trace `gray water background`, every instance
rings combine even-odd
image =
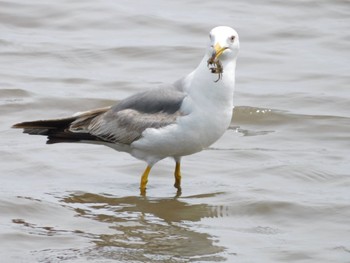
[[[1,262],[308,262],[350,262],[350,93],[349,89],[350,1],[284,1],[278,0],[254,1],[159,1],[67,1],[12,0],[0,2],[0,254]],[[45,145],[45,137],[27,136],[9,127],[19,121],[69,116],[75,112],[108,105],[135,92],[172,82],[193,70],[202,58],[210,29],[218,25],[234,26],[240,36],[241,48],[237,67],[234,117],[230,128],[223,137],[208,150],[183,159],[183,195],[177,199],[173,186],[173,161],[163,160],[151,172],[147,197],[139,196],[138,183],[145,164],[125,154],[100,146],[71,144]]]

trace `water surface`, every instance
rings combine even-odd
[[[141,6],[139,1],[57,1],[0,1],[0,158],[0,255],[4,262],[302,262],[350,262],[350,171],[349,42],[348,30],[350,7],[347,1],[227,1],[151,1]],[[75,112],[109,105],[135,92],[172,82],[191,71],[199,62],[203,54],[209,30],[216,25],[230,25],[240,33],[241,48],[237,69],[234,117],[230,129],[210,149],[183,159],[183,193],[179,198],[173,186],[173,161],[163,160],[151,172],[147,197],[138,196],[138,183],[145,164],[125,154],[100,146],[71,144],[45,145],[45,138],[25,135],[8,127],[19,121],[67,116]]]

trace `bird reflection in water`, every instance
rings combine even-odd
[[[198,260],[220,261],[225,259],[219,254],[226,249],[215,244],[213,237],[208,234],[195,231],[193,226],[193,222],[197,222],[206,217],[219,217],[220,210],[204,204],[191,204],[181,201],[177,198],[170,199],[152,198],[132,196],[122,197],[117,197],[87,193],[75,193],[61,200],[70,206],[77,207],[75,210],[79,216],[90,218],[97,221],[110,224],[111,234],[104,234],[94,238],[95,248],[89,251],[89,257],[109,258],[110,259],[127,261],[132,260],[152,260],[156,262],[159,260],[189,260],[193,259]],[[190,197],[196,199],[208,196]]]

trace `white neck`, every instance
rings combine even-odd
[[[207,63],[208,57],[205,55],[201,62],[196,69],[189,75],[192,79],[187,91],[198,103],[210,103],[210,101],[220,101],[220,105],[227,108],[227,104],[233,105],[233,97],[235,82],[235,77],[236,59],[227,62],[223,61],[223,72],[221,78],[216,83],[215,81],[219,78],[218,74],[211,73],[210,69],[208,68]],[[192,84],[197,83],[194,85]]]
[[[222,78],[215,82],[218,78],[218,74],[213,74],[207,66],[207,62],[208,56],[205,56],[195,71],[188,75],[184,81],[186,84],[184,88],[188,95],[184,100],[180,110],[189,117],[181,119],[189,127],[189,136],[194,136],[196,145],[201,149],[208,147],[219,138],[220,138],[229,126],[232,118],[233,102],[233,97],[235,82],[235,71],[236,61],[233,60],[228,63],[223,63],[223,71]],[[191,131],[196,135],[191,135]]]

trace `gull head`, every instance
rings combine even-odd
[[[221,79],[224,69],[227,65],[235,60],[238,54],[239,48],[239,36],[235,30],[227,26],[219,26],[212,29],[209,34],[209,46],[207,50],[207,58],[208,56],[207,64],[210,71],[214,74],[218,74],[218,78],[215,82],[219,81]]]
[[[209,34],[209,48],[208,52],[210,57],[214,60],[222,60],[220,61],[228,60],[232,60],[236,58],[239,50],[239,37],[236,31],[230,27],[226,26],[219,26],[212,29]]]

